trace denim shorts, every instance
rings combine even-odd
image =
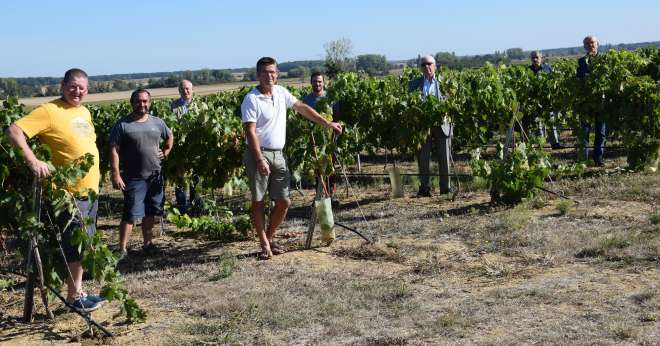
[[[123,208],[122,221],[134,224],[137,220],[147,216],[151,216],[162,215],[162,203],[164,194],[163,187],[163,180],[161,174],[157,172],[147,178],[139,178],[123,179],[125,185],[124,194],[124,204]]]
[[[78,246],[71,243],[75,231],[83,226],[86,221],[85,230],[89,237],[93,237],[96,231],[96,222],[98,206],[98,199],[92,203],[88,200],[82,199],[73,199],[76,206],[73,211],[73,215],[67,211],[62,213],[58,218],[58,224],[62,228],[67,227],[62,234],[62,247],[67,263],[81,261],[84,252],[78,252]],[[68,225],[69,220],[73,220]]]

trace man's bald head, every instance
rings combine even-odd
[[[180,81],[179,86],[179,92],[182,99],[184,99],[188,102],[192,101],[193,93],[193,85],[191,81],[185,79]]]
[[[595,35],[587,35],[583,40],[583,45],[585,50],[588,55],[592,55],[592,56],[597,54],[599,45],[599,41]]]

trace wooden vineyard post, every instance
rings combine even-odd
[[[52,319],[54,316],[48,305],[48,301],[43,272],[43,268],[41,259],[37,244],[36,237],[33,231],[29,231],[28,252],[26,269],[27,279],[25,290],[25,296],[23,314],[23,320],[26,324],[32,322],[34,313],[34,290],[35,282],[38,278],[38,282],[42,300],[48,317]],[[36,216],[38,221],[40,220],[41,208],[41,190],[38,179],[35,178],[33,185],[33,202],[32,209]]]
[[[54,319],[54,316],[48,305],[48,298],[46,289],[46,285],[44,280],[44,276],[42,263],[39,251],[36,245],[36,240],[33,238],[34,255],[35,259],[35,264],[37,269],[39,288],[41,295],[42,302],[44,306],[46,313],[49,319]]]
[[[27,280],[25,288],[25,295],[23,313],[23,320],[26,324],[32,322],[33,317],[34,303],[34,288],[35,274],[33,270],[32,260],[33,254],[33,246],[32,239],[28,239],[28,251],[26,271],[27,276]]]
[[[311,204],[311,215],[309,221],[306,239],[305,243],[305,247],[306,249],[310,249],[312,244],[313,235],[316,223],[316,216],[314,200]]]
[[[305,244],[305,249],[310,249],[312,245],[313,234],[314,232],[317,220],[316,219],[317,217],[315,207],[315,201],[321,197],[321,189],[322,191],[321,185],[319,181],[321,177],[317,176],[316,190],[315,195],[314,202],[313,200],[310,207],[311,209],[311,213],[309,221],[306,239]]]

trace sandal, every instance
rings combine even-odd
[[[260,260],[268,260],[272,258],[272,255],[271,255],[266,252],[263,251],[257,254],[257,259]]]
[[[257,258],[259,260],[267,260],[272,258],[273,256],[273,252],[271,248],[269,247],[262,247],[261,251],[262,252],[258,253]]]
[[[271,250],[274,256],[275,255],[280,255],[285,253],[286,251],[278,244],[274,242],[270,243]]]

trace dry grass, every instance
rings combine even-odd
[[[138,326],[123,326],[105,312],[101,316],[112,329],[125,331],[114,344],[169,344],[173,345],[236,344],[276,345],[283,344],[408,345],[445,344],[623,344],[656,345],[660,339],[660,227],[649,220],[660,199],[660,179],[657,175],[635,174],[612,174],[558,182],[552,186],[580,202],[562,213],[555,197],[547,194],[513,208],[489,206],[487,193],[475,185],[453,202],[445,197],[388,199],[389,185],[359,186],[354,191],[361,204],[360,208],[339,189],[342,206],[336,213],[336,220],[359,230],[377,242],[368,245],[352,233],[336,228],[338,239],[329,247],[300,251],[307,225],[305,220],[291,217],[282,227],[288,237],[279,239],[289,251],[268,261],[258,261],[249,255],[258,249],[257,241],[223,244],[183,238],[172,232],[157,240],[168,252],[156,258],[135,257],[123,268],[130,293],[149,310],[148,323]],[[0,333],[0,341],[47,343],[48,329],[58,334],[72,334],[83,328],[69,318],[56,321],[22,339],[10,333]],[[314,192],[305,190],[305,196],[294,195],[293,215],[302,215]],[[13,296],[1,293],[3,305]],[[10,313],[17,316],[21,311],[15,307]],[[368,223],[362,221],[361,208]]]

